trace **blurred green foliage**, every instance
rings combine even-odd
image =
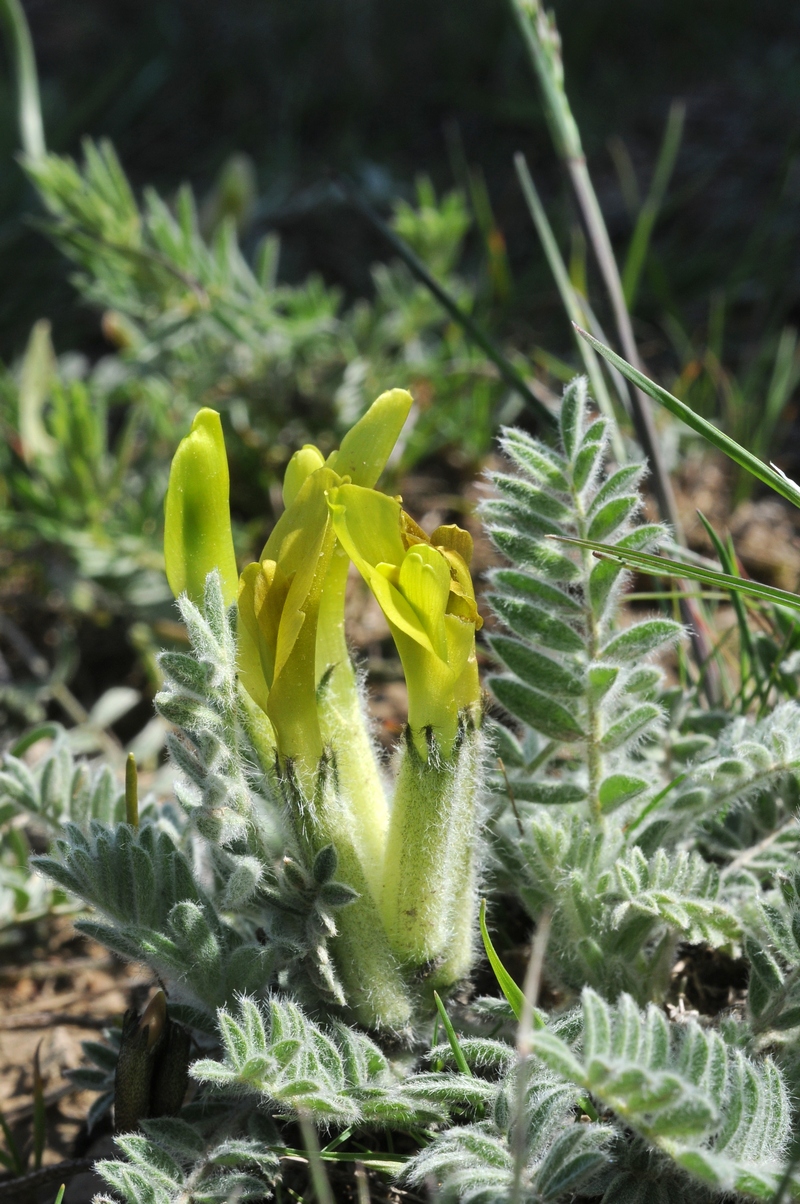
[[[459,127],[468,163],[480,164],[499,226],[506,234],[516,286],[509,322],[514,334],[524,322],[538,344],[563,354],[570,338],[513,178],[514,151],[525,150],[563,243],[568,241],[575,214],[562,188],[524,53],[505,0],[474,0],[467,15],[459,0],[325,0],[213,3],[203,0],[25,0],[41,70],[48,146],[73,155],[84,133],[112,138],[137,189],[152,181],[166,197],[186,178],[204,199],[229,157],[241,151],[251,157],[256,196],[242,230],[246,251],[271,227],[282,234],[281,279],[298,283],[313,269],[354,296],[371,292],[370,264],[386,252],[353,216],[325,203],[317,184],[330,169],[356,175],[377,204],[405,193],[417,172],[429,173],[441,193],[453,186],[453,166],[445,129]],[[703,358],[710,291],[724,287],[730,310],[726,365],[738,378],[760,343],[766,316],[776,339],[798,306],[798,281],[786,266],[797,260],[796,167],[800,45],[797,9],[783,0],[705,0],[554,0],[565,49],[568,89],[615,244],[629,233],[638,195],[656,157],[665,113],[676,95],[687,101],[687,124],[673,188],[642,283],[637,313],[646,318],[667,369],[675,367],[673,347],[659,328],[664,309],[677,316]],[[45,313],[53,322],[58,348],[77,346],[95,356],[103,350],[92,316],[75,308],[58,258],[24,221],[36,204],[19,170],[0,173],[0,346],[5,359],[21,351],[33,322]],[[0,94],[0,153],[6,163],[18,147],[11,92],[4,73]],[[608,139],[622,140],[632,168],[624,188],[605,149]],[[480,256],[475,235],[466,248],[471,270]]]
[[[263,495],[296,446],[309,436],[332,439],[361,413],[389,378],[397,385],[417,384],[423,406],[436,404],[435,422],[420,416],[404,454],[406,464],[454,439],[473,460],[487,450],[500,391],[480,356],[473,356],[458,330],[451,329],[434,298],[399,264],[373,267],[374,299],[346,306],[340,292],[313,275],[296,287],[276,282],[280,244],[273,234],[257,246],[252,267],[239,248],[234,214],[225,214],[206,239],[191,190],[184,185],[172,208],[150,188],[140,209],[111,145],[86,142],[84,168],[56,154],[26,165],[52,218],[46,225],[62,250],[79,268],[72,280],[89,303],[102,311],[105,335],[119,348],[117,377],[142,381],[160,380],[167,386],[171,405],[185,418],[204,403],[225,410],[243,445],[262,460],[259,496]],[[449,291],[469,311],[476,303],[476,290],[457,274],[463,241],[471,222],[463,197],[454,190],[439,202],[429,180],[419,180],[417,204],[397,203],[395,226]]]
[[[85,142],[83,164],[52,154],[25,164],[49,215],[45,227],[76,268],[74,284],[101,317],[105,335],[116,350],[94,362],[76,353],[55,355],[48,322],[36,323],[20,362],[0,373],[0,534],[10,555],[6,576],[18,578],[25,565],[39,579],[38,594],[57,589],[65,613],[118,615],[125,624],[171,616],[172,601],[163,575],[162,506],[170,458],[199,405],[211,405],[222,413],[228,439],[238,551],[251,559],[273,523],[272,490],[293,450],[311,439],[326,451],[388,383],[414,388],[418,411],[394,468],[396,474],[442,446],[456,448],[463,464],[477,465],[488,449],[501,412],[509,417],[518,407],[496,374],[402,263],[374,266],[375,298],[348,305],[340,292],[312,276],[298,286],[277,283],[279,240],[267,235],[249,264],[240,247],[230,201],[217,207],[217,224],[206,237],[192,192],[184,186],[172,207],[150,188],[139,205],[111,144]],[[418,181],[417,203],[397,205],[395,226],[462,307],[491,316],[492,302],[457,273],[470,220],[463,197],[455,190],[439,201],[429,180]]]
[[[56,655],[44,676],[0,686],[13,712],[33,718],[74,671],[82,624],[133,644],[141,664],[136,688],[152,688],[152,638],[139,620],[163,623],[171,614],[161,563],[162,500],[170,455],[200,404],[221,410],[231,459],[237,549],[243,557],[258,549],[274,518],[270,493],[293,449],[310,437],[325,450],[388,383],[411,387],[418,406],[395,473],[446,447],[452,468],[477,468],[499,419],[512,420],[519,405],[436,302],[324,181],[328,169],[348,171],[375,205],[391,205],[393,225],[455,300],[495,335],[532,358],[542,393],[574,370],[567,322],[512,180],[511,151],[527,147],[561,248],[571,245],[572,287],[596,300],[598,282],[547,144],[546,127],[520,39],[505,4],[478,0],[467,19],[453,0],[422,6],[359,0],[310,0],[309,4],[148,0],[143,4],[29,0],[25,5],[40,63],[48,146],[67,152],[85,130],[114,136],[125,170],[108,140],[85,141],[81,164],[62,152],[12,169],[0,183],[3,336],[8,366],[0,374],[0,573],[9,603],[42,629],[57,615]],[[696,5],[628,0],[621,6],[561,0],[555,7],[564,41],[566,80],[611,236],[629,244],[626,273],[647,354],[680,395],[766,457],[782,437],[800,369],[795,328],[800,301],[790,264],[796,249],[796,153],[784,106],[798,91],[800,51],[786,35],[798,17],[776,2]],[[17,148],[13,94],[5,76],[0,97],[0,151],[9,160]],[[24,214],[64,252],[85,307],[75,307],[45,241]],[[675,122],[657,157],[664,111],[677,90],[687,97],[686,123]]]

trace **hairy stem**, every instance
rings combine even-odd
[[[586,743],[588,782],[588,802],[591,813],[597,823],[602,817],[599,798],[599,792],[603,774],[602,756],[600,750],[601,728],[601,715],[599,706],[591,691],[587,691],[587,739]],[[593,564],[593,555],[584,549],[580,555],[583,574],[583,609],[589,664],[598,659],[600,645],[599,626],[589,595],[589,579]],[[587,539],[588,524],[582,498],[571,479],[571,493],[580,539]]]

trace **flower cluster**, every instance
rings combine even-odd
[[[237,602],[239,683],[267,719],[273,757],[264,770],[278,775],[298,844],[311,857],[327,844],[335,845],[342,877],[358,894],[357,902],[343,911],[338,934],[339,970],[358,1011],[365,973],[373,985],[360,1013],[373,1022],[402,1027],[414,1012],[413,994],[427,985],[449,986],[471,968],[475,894],[474,831],[480,776],[480,692],[474,636],[481,624],[469,569],[473,546],[469,533],[454,525],[441,526],[428,536],[403,509],[400,502],[375,488],[410,410],[411,396],[393,389],[379,397],[327,458],[309,444],[292,456],[283,483],[284,510],[258,559],[237,574],[230,523],[228,470],[219,414],[203,408],[174,456],[166,504],[165,550],[170,587],[200,603],[208,572],[218,570],[226,603]],[[408,688],[408,732],[393,790],[388,796],[382,766],[371,741],[358,679],[346,647],[344,620],[346,580],[352,561],[382,608],[402,662]],[[382,981],[384,1000],[375,1003],[376,981]]]

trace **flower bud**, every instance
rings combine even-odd
[[[204,407],[196,414],[190,433],[180,443],[172,462],[165,504],[165,526],[164,547],[167,579],[175,597],[185,592],[193,603],[202,603],[207,574],[215,568],[219,570],[225,604],[230,605],[236,597],[238,575],[232,537],[229,506],[229,472],[220,418],[216,411]]]

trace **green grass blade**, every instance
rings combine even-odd
[[[443,1003],[438,993],[434,990],[434,997],[439,1014],[455,1059],[456,1064],[460,1072],[472,1078],[472,1072],[465,1058],[456,1034]]]
[[[581,300],[573,286],[554,234],[531,175],[524,155],[518,153],[513,160],[521,188],[569,321],[578,326],[586,318]],[[612,420],[610,426],[614,453],[619,465],[626,462],[625,450],[616,422],[612,404],[602,372],[601,364],[594,351],[578,338],[578,348],[591,383],[593,394],[603,414]]]
[[[794,1173],[800,1161],[800,1151],[795,1151],[792,1155],[778,1184],[774,1194],[766,1204],[782,1204],[786,1196],[787,1189],[795,1183]]]
[[[675,778],[663,789],[654,796],[645,806],[641,811],[638,816],[627,825],[626,830],[629,833],[636,830],[642,823],[646,817],[654,811],[666,797],[684,781],[688,777],[688,773],[682,773]]]
[[[656,384],[608,347],[578,326],[578,333],[609,363],[613,365],[633,384],[706,439],[736,463],[794,505],[800,507],[800,487],[777,469],[765,463],[710,423],[695,413],[684,403],[660,386]]]
[[[307,1114],[301,1113],[298,1118],[309,1167],[310,1174],[315,1196],[319,1204],[335,1204],[334,1198],[329,1179],[322,1160],[319,1143],[316,1132]]]
[[[18,117],[21,141],[24,152],[32,159],[41,159],[46,153],[37,70],[33,45],[26,17],[20,0],[0,0],[0,20],[7,32],[9,57],[13,63],[16,78]]]
[[[389,1153],[374,1154],[359,1152],[326,1155],[322,1155],[324,1161],[347,1163],[361,1163],[365,1166],[378,1171],[382,1171],[386,1173],[396,1175],[403,1164],[409,1160],[410,1155]]]
[[[0,1163],[5,1166],[17,1177],[24,1175],[26,1170],[26,1162],[2,1113],[0,1113],[0,1125],[6,1142],[7,1152],[0,1153]]]
[[[318,1151],[321,1162],[349,1164],[362,1163],[369,1168],[396,1175],[402,1166],[412,1155],[405,1153],[362,1151],[352,1152],[328,1152],[328,1146]],[[311,1164],[307,1147],[300,1148],[281,1146],[276,1148],[282,1157],[287,1156],[307,1161]]]
[[[759,675],[757,658],[754,653],[752,637],[747,619],[745,607],[740,592],[731,591],[730,596],[737,618],[740,634],[741,649],[745,652],[755,675]],[[704,515],[698,510],[698,515],[715,549],[723,571],[734,576],[739,576],[735,556],[731,548],[726,547]],[[747,678],[747,665],[741,663],[740,668],[742,679]]]
[[[481,900],[479,920],[484,947],[499,985],[517,1020],[521,1019],[524,1003],[524,998],[522,990],[514,981],[503,965],[491,941],[486,923],[486,900]]]
[[[615,545],[561,536],[547,536],[549,538],[594,552],[599,556],[615,560],[630,567],[639,569],[654,576],[679,578],[699,581],[717,588],[737,591],[745,595],[795,610],[800,610],[800,595],[730,574],[701,567],[682,561],[667,559],[659,556],[620,548]]]
[[[41,1169],[46,1139],[46,1110],[44,1094],[44,1086],[40,1066],[40,1043],[34,1054],[33,1067],[33,1168],[35,1172]]]
[[[762,419],[754,434],[754,443],[756,451],[760,454],[766,454],[783,411],[800,379],[800,359],[797,353],[798,333],[795,328],[788,326],[782,330],[776,351],[773,370],[764,406]]]
[[[354,1130],[353,1126],[350,1126],[331,1140],[326,1146],[321,1149],[321,1155],[323,1158],[333,1151],[350,1138]]]
[[[16,1161],[12,1157],[4,1151],[0,1149],[0,1165],[10,1172],[15,1176],[18,1174]]]
[[[686,107],[683,102],[675,101],[670,108],[664,135],[653,175],[650,191],[639,213],[629,247],[622,275],[623,290],[628,308],[632,308],[635,302],[641,276],[648,254],[652,235],[674,168],[682,138]]]

